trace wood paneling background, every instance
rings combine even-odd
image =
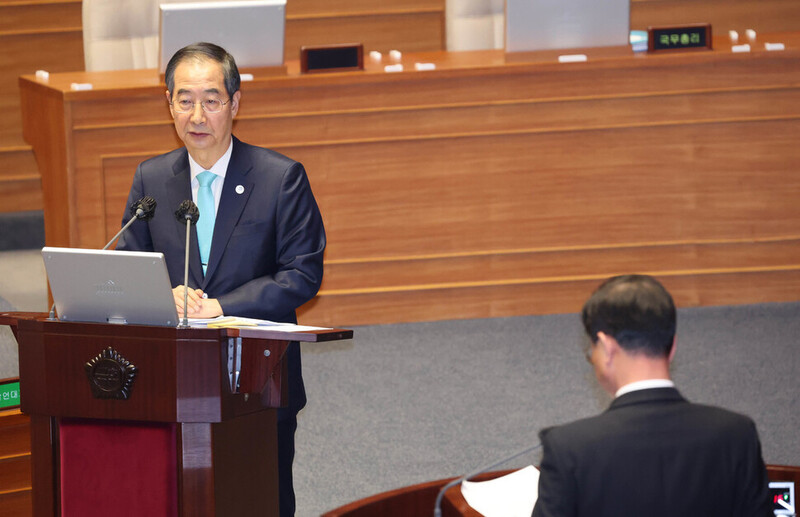
[[[31,74],[40,69],[52,72],[80,71],[84,69],[81,9],[81,0],[0,0],[0,84],[0,110],[6,118],[0,128],[0,212],[42,210],[44,201],[39,170],[30,147],[22,138],[18,82],[19,75]],[[349,0],[338,2],[315,0],[290,0],[287,4],[287,16],[285,53],[288,60],[298,60],[301,46],[339,43],[362,42],[368,50],[387,51],[394,48],[403,51],[440,50],[444,48],[444,0]]]
[[[0,0],[0,45],[4,50],[0,55],[0,108],[7,118],[0,130],[0,212],[39,210],[43,205],[39,171],[29,145],[22,140],[17,77],[41,69],[55,72],[83,70],[83,51],[81,21],[81,0]],[[444,49],[444,0],[349,0],[338,2],[319,0],[290,0],[287,5],[286,59],[297,59],[300,46],[363,41],[367,50],[417,52]],[[733,28],[741,33],[747,28],[768,32],[800,30],[800,0],[631,0],[631,27],[638,30],[653,25],[699,21],[711,22],[719,34]]]
[[[263,78],[244,84],[242,106],[233,131],[245,141],[276,149],[305,163],[329,233],[325,277],[320,296],[303,309],[303,321],[335,326],[389,322],[575,311],[600,279],[619,272],[644,271],[662,276],[682,305],[794,300],[800,291],[800,150],[796,143],[800,122],[800,34],[774,36],[787,45],[787,51],[732,54],[722,39],[713,52],[619,57],[566,65],[549,62],[505,63],[502,52],[405,54],[407,71],[418,61],[437,63],[437,71],[388,74],[372,63],[365,73],[301,76],[292,68],[285,77]],[[65,153],[49,146],[48,159],[63,162],[68,174],[51,179],[73,196],[47,224],[69,223],[66,229],[47,231],[52,244],[99,247],[118,229],[132,174],[139,161],[178,146],[157,79],[149,72],[59,75],[48,87],[26,79],[23,99],[33,107],[26,135],[33,142],[48,130],[69,144]],[[91,93],[63,90],[71,81],[95,83]],[[37,117],[34,106],[48,105]]]
[[[3,516],[14,517],[29,517],[32,513],[30,420],[28,416],[23,414],[17,409],[0,410],[0,507]]]
[[[18,78],[21,74],[29,74],[41,69],[57,72],[83,69],[83,49],[81,23],[81,0],[28,1],[0,0],[0,106],[5,121],[0,126],[0,212],[10,212],[30,210],[41,210],[43,204],[40,174],[30,147],[22,139]]]

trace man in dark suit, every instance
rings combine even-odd
[[[765,516],[772,515],[766,472],[756,429],[752,419],[720,408],[690,403],[676,390],[669,376],[669,364],[675,351],[676,310],[670,294],[652,276],[628,275],[609,279],[598,288],[584,306],[582,313],[583,324],[590,339],[587,356],[601,385],[616,396],[609,409],[600,415],[541,431],[543,454],[540,469],[539,494],[532,516],[654,517]]]
[[[232,136],[232,122],[238,111],[241,96],[239,73],[232,56],[223,49],[205,42],[183,48],[173,56],[166,70],[167,98],[177,134],[186,146],[143,162],[136,171],[128,200],[128,206],[144,196],[152,196],[159,206],[150,222],[133,224],[118,242],[117,249],[164,252],[179,315],[183,315],[185,226],[173,214],[183,200],[194,199],[201,206],[197,230],[191,232],[188,316],[205,319],[221,315],[252,317],[283,322],[296,322],[295,309],[315,296],[322,280],[325,234],[321,216],[302,165],[273,151],[245,144]],[[289,390],[289,407],[278,409],[278,452],[281,516],[293,516],[295,504],[291,474],[297,413],[306,403],[301,371],[299,344],[291,343],[287,351]]]

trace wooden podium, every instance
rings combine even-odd
[[[112,515],[193,516],[278,516],[276,410],[287,398],[285,351],[290,341],[325,341],[352,338],[352,330],[331,330],[290,333],[253,329],[176,328],[50,321],[40,313],[0,313],[0,323],[11,326],[19,345],[21,409],[31,417],[33,512],[34,517]]]

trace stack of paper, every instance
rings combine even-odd
[[[474,509],[486,517],[530,517],[538,495],[539,470],[532,466],[528,466],[522,469],[496,479],[482,482],[463,482],[461,489],[466,502]]]

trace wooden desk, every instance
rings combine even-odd
[[[662,55],[590,56],[587,63],[559,64],[545,54],[525,56],[530,62],[508,62],[501,51],[404,54],[402,73],[384,73],[383,64],[369,62],[364,72],[301,76],[293,62],[284,77],[257,77],[243,85],[243,100],[234,131],[243,141],[276,149],[305,163],[328,230],[325,279],[319,296],[302,310],[301,317],[329,326],[577,311],[589,293],[605,276],[632,271],[653,273],[662,278],[681,306],[798,300],[800,278],[800,33],[760,35],[752,53],[734,54],[723,38],[715,42],[715,51]],[[20,80],[26,139],[34,148],[43,180],[48,245],[99,247],[118,229],[133,172],[140,161],[178,146],[157,74],[147,71],[52,74],[47,85],[25,75]],[[784,42],[785,52],[764,52],[764,41]],[[415,62],[435,63],[436,71],[414,71]],[[91,91],[70,91],[72,82],[94,84]]]
[[[321,517],[426,517],[432,514],[438,493],[444,486],[455,478],[428,482],[401,488],[378,494],[350,503],[324,513]],[[468,505],[461,492],[461,487],[457,486],[447,490],[441,504],[442,517],[481,517],[483,516]],[[770,481],[790,481],[800,485],[800,466],[767,465],[767,473]],[[476,476],[472,481],[486,481],[513,472],[513,470],[486,473]]]

